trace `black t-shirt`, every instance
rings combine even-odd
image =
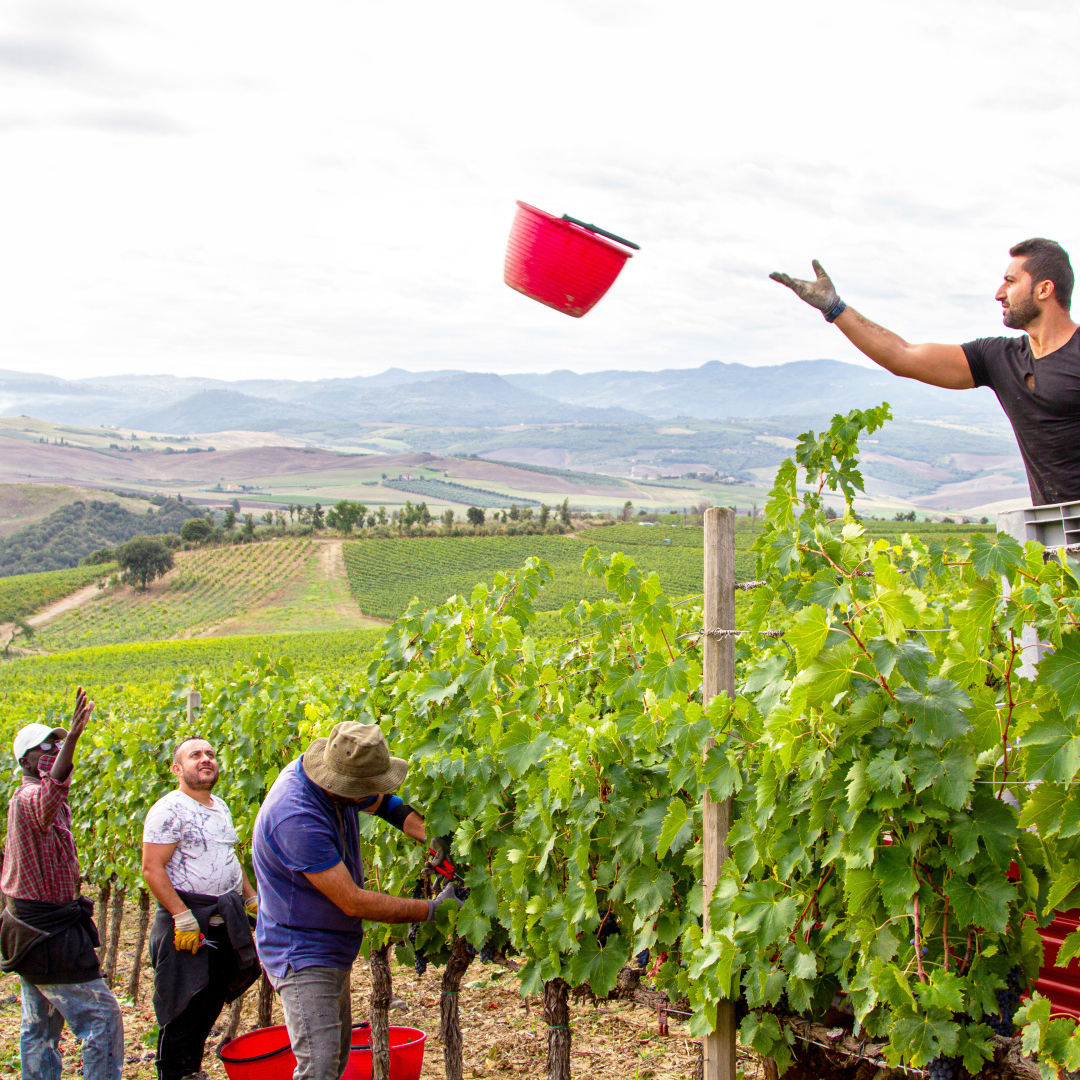
[[[1036,359],[1032,353],[1028,336],[983,338],[962,345],[975,385],[992,387],[1012,425],[1026,469],[1033,504],[1039,505],[1080,500],[1080,334],[1079,330],[1061,349]]]

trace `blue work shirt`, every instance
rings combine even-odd
[[[358,807],[334,802],[304,771],[300,757],[285,767],[276,779],[258,813],[253,831],[253,863],[258,885],[259,909],[255,938],[258,953],[265,971],[276,977],[312,966],[349,969],[359,954],[363,935],[361,920],[346,914],[324,895],[303,875],[322,872],[344,862],[355,883],[362,888],[365,880],[360,849]]]

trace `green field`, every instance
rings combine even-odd
[[[0,622],[7,622],[30,615],[44,607],[101,578],[107,578],[115,568],[114,564],[93,566],[81,566],[63,570],[18,575],[0,578]]]
[[[159,640],[209,631],[225,621],[257,607],[286,585],[316,553],[316,543],[305,539],[183,551],[176,555],[176,567],[168,576],[141,593],[125,587],[104,592],[88,604],[61,615],[38,634],[37,645],[49,651],[60,651],[92,645]]]
[[[59,720],[72,703],[75,686],[84,684],[102,716],[115,706],[132,707],[143,701],[148,709],[158,708],[176,686],[205,672],[219,678],[230,673],[237,663],[248,664],[257,653],[290,658],[298,678],[320,675],[333,685],[363,669],[385,629],[375,629],[167,641],[91,647],[45,656],[30,656],[0,663],[0,699],[4,704],[4,720],[18,725],[40,719],[49,708],[59,709]]]
[[[424,605],[436,605],[455,593],[469,594],[476,582],[489,582],[495,573],[520,567],[531,556],[539,556],[551,565],[556,579],[539,599],[539,610],[555,610],[577,599],[595,600],[606,594],[602,582],[581,570],[584,553],[593,545],[606,552],[625,548],[643,570],[657,572],[666,591],[675,599],[700,591],[702,575],[701,530],[683,526],[647,528],[633,525],[590,530],[583,537],[523,536],[408,538],[349,542],[345,544],[345,561],[352,591],[364,614],[395,619],[414,596]],[[670,537],[674,542],[665,545],[662,538]],[[642,541],[629,542],[641,535]]]
[[[425,606],[440,603],[454,593],[468,594],[477,582],[489,582],[495,573],[517,568],[532,554],[548,561],[555,572],[555,581],[537,603],[541,610],[555,610],[576,599],[595,600],[604,594],[603,583],[581,571],[585,550],[594,545],[604,552],[623,550],[643,571],[656,571],[667,594],[675,599],[701,592],[703,576],[703,529],[695,525],[641,524],[632,522],[590,529],[578,536],[391,538],[348,542],[343,546],[350,585],[362,611],[369,616],[395,619],[414,596]],[[906,530],[927,541],[940,534],[965,535],[978,531],[991,531],[989,527],[916,523],[866,522],[869,536],[896,539]],[[754,576],[755,557],[750,550],[761,525],[744,516],[736,520],[736,580],[749,580]]]

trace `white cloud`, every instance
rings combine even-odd
[[[341,0],[156,6],[115,0],[86,6],[39,3],[8,7],[0,24],[0,131],[4,202],[13,207],[0,260],[0,364],[66,375],[173,370],[219,377],[347,375],[389,366],[507,371],[696,365],[712,358],[764,364],[820,356],[858,359],[840,335],[766,276],[774,268],[802,275],[820,257],[847,299],[912,339],[960,340],[993,332],[1000,319],[992,297],[1011,242],[1038,233],[1076,247],[1080,216],[1075,196],[1077,96],[1069,80],[1080,17],[1069,3],[1028,6],[976,2],[832,5],[828,17],[795,0],[764,5],[548,0],[526,6],[501,3],[374,5]],[[516,198],[595,222],[643,245],[605,300],[583,320],[571,320],[525,299],[501,284],[503,252]]]

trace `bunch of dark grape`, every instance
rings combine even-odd
[[[466,953],[468,957],[473,958],[477,955],[477,950],[475,946],[470,942],[466,940],[465,949]]]
[[[481,962],[486,963],[490,963],[494,961],[495,957],[495,951],[493,946],[490,941],[484,945],[479,954]]]
[[[940,1055],[925,1066],[925,1075],[931,1080],[954,1080],[961,1075],[961,1063],[959,1058],[949,1057]]]
[[[604,916],[598,929],[597,934],[598,941],[601,947],[603,947],[607,939],[614,934],[618,933],[619,929],[616,917],[613,913],[609,911]]]
[[[418,976],[422,976],[425,972],[427,968],[427,960],[425,955],[416,949],[416,941],[418,925],[414,923],[410,928],[408,935],[408,939],[414,950],[414,968]]]
[[[458,901],[464,903],[472,893],[470,888],[460,884],[454,884],[454,893]]]
[[[1022,969],[1018,964],[1007,974],[1006,987],[995,991],[1000,1013],[985,1015],[983,1020],[998,1034],[1007,1038],[1012,1038],[1014,1029],[1012,1019],[1020,1002]]]
[[[645,949],[635,955],[635,963],[638,968],[644,971],[648,966],[651,954],[649,949]]]

